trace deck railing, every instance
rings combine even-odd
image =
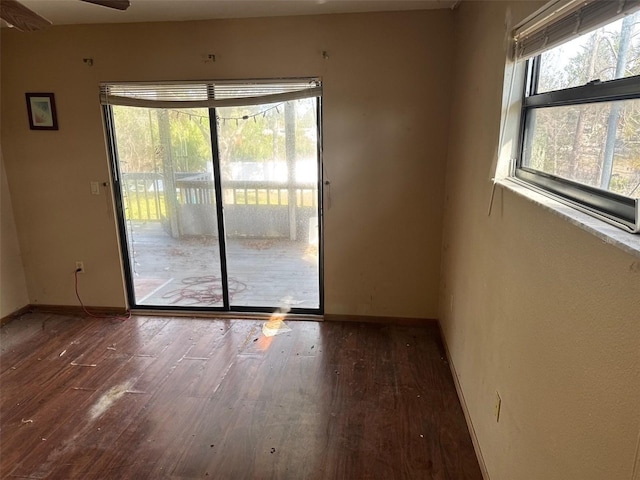
[[[234,216],[253,217],[273,216],[278,211],[288,210],[290,194],[295,196],[294,208],[308,218],[317,208],[317,186],[313,183],[296,183],[290,187],[286,182],[246,181],[224,181],[222,185],[223,202],[227,208],[233,210]],[[134,221],[163,221],[168,217],[166,199],[165,183],[160,173],[123,173],[122,190],[127,219]],[[206,174],[190,173],[177,174],[174,182],[179,221],[187,234],[193,233],[194,226],[198,223],[197,216],[203,216],[207,210],[206,205],[215,205],[215,183]]]
[[[227,205],[276,205],[285,206],[289,204],[289,186],[285,183],[280,182],[248,181],[222,181],[223,202]],[[183,205],[194,204],[215,204],[214,182],[210,180],[176,180],[176,187],[178,202]],[[316,185],[311,183],[297,183],[292,188],[296,197],[296,207],[317,207]]]
[[[123,173],[121,189],[122,188],[125,213],[128,220],[155,221],[161,221],[166,215],[166,207],[164,193],[162,175],[154,173]]]

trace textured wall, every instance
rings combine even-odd
[[[491,480],[631,480],[640,426],[640,257],[630,256],[512,192],[498,188],[491,216],[486,215],[490,197],[491,164],[498,140],[504,59],[504,22],[508,11],[516,22],[538,6],[519,2],[464,2],[456,16],[456,58],[446,188],[442,295],[440,319]],[[493,412],[496,390],[502,397],[501,419],[497,424]]]
[[[89,195],[89,181],[109,179],[97,88],[100,81],[254,78],[321,75],[324,81],[324,161],[331,187],[331,202],[325,213],[325,261],[326,309],[327,313],[437,317],[445,162],[448,131],[453,14],[448,10],[414,12],[167,23],[61,27],[31,34],[2,30],[2,130],[8,176],[17,213],[16,220],[24,255],[30,298],[33,303],[75,304],[70,276],[77,258],[86,261],[83,295],[88,305],[122,306],[125,301],[113,212],[105,197]],[[24,101],[25,91],[50,91],[56,94],[60,132],[31,132],[27,125]],[[216,53],[216,63],[202,62],[207,53]],[[84,57],[94,58],[94,68],[82,63]],[[330,59],[323,60],[321,51],[328,50]]]
[[[0,216],[1,223],[0,234],[0,247],[1,251],[0,272],[0,319],[23,307],[29,303],[21,255],[16,230],[10,194],[5,172],[4,162],[0,152],[0,193],[1,197],[0,202],[1,211]]]

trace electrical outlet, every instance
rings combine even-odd
[[[494,415],[496,419],[496,422],[498,422],[500,417],[501,403],[501,398],[498,392],[496,392],[496,394],[494,406]]]
[[[84,264],[82,261],[76,261],[75,266],[76,264],[76,271],[79,273],[85,273]]]

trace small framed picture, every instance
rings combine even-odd
[[[29,120],[29,125],[31,130],[58,130],[58,126],[54,95],[53,93],[25,93]]]

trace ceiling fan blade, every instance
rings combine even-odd
[[[128,9],[130,5],[130,0],[80,0],[82,1],[110,8],[119,10],[123,10],[123,11]]]
[[[21,31],[36,31],[47,27],[51,25],[51,22],[43,17],[34,12],[15,0],[0,0],[0,18],[12,26]]]

